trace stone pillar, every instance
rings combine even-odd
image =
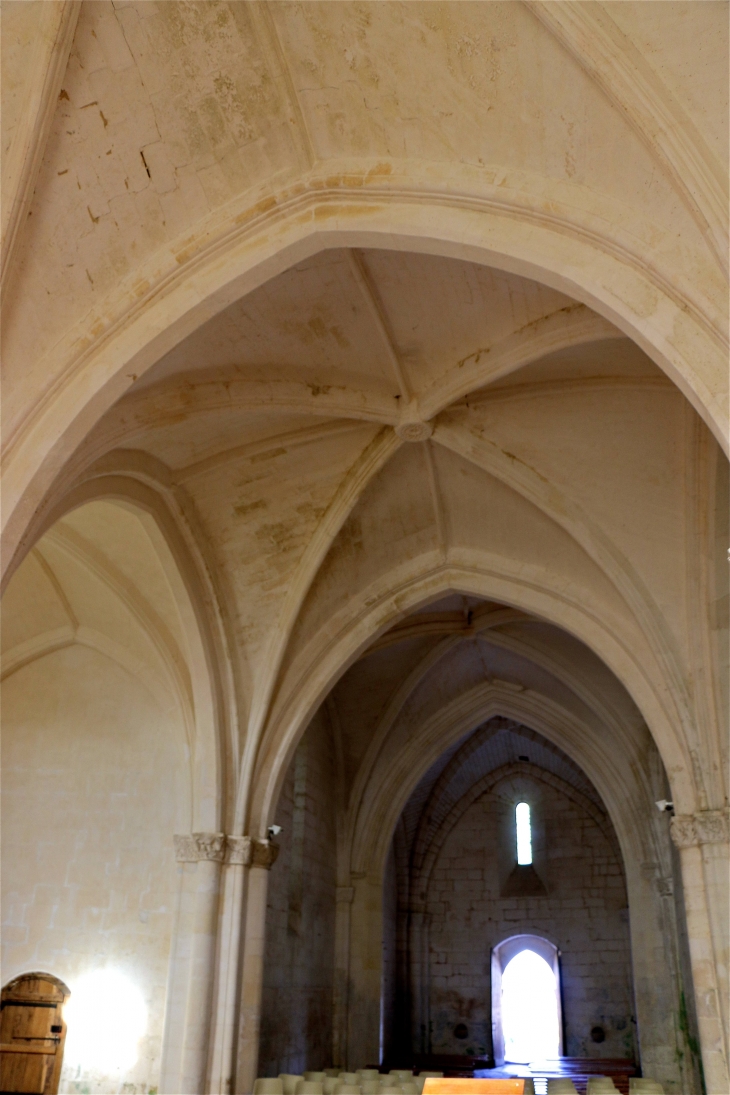
[[[245,878],[252,854],[252,841],[248,836],[228,837],[228,853],[223,870],[218,921],[218,941],[210,1050],[206,1091],[214,1095],[227,1095],[232,1091],[235,1072],[235,1056],[237,1041],[237,1013]]]
[[[639,864],[626,862],[626,875],[629,903],[629,921],[639,1054],[643,1073],[660,1081],[667,1091],[688,1093],[700,1090],[686,1047],[680,1023],[680,1001],[681,981],[673,878],[671,872],[662,873],[661,864],[653,861]]]
[[[179,878],[178,903],[170,956],[160,1085],[163,1095],[194,1095],[205,1090],[215,967],[215,957],[221,865],[226,853],[226,836],[221,833],[195,833],[174,838]]]
[[[264,968],[266,915],[267,907],[268,872],[278,856],[279,847],[267,840],[252,842],[251,862],[245,888],[245,911],[241,976],[239,1030],[235,1088],[235,1095],[245,1095],[253,1091],[253,1084],[257,1074],[261,1007]]]
[[[364,875],[352,875],[354,894],[351,910],[350,931],[350,949],[347,1030],[348,1035],[347,1066],[350,1070],[377,1064],[380,1058],[380,1028],[382,965],[382,910],[383,892],[382,879]]]
[[[691,962],[705,1082],[708,1095],[726,1095],[730,1088],[730,1073],[728,1067],[728,892],[730,856],[730,810],[705,810],[692,815],[678,815],[672,819],[671,834],[680,854]]]
[[[334,978],[333,993],[333,1066],[347,1068],[347,1047],[350,951],[350,931],[351,909],[355,891],[353,886],[336,886]]]
[[[415,1052],[424,1055],[429,1054],[431,1049],[430,1024],[430,941],[429,937],[430,917],[422,908],[416,908],[409,911],[409,953],[410,975],[410,994],[412,1014],[411,1044]]]

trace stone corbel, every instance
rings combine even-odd
[[[202,861],[211,861],[229,865],[249,866],[253,865],[270,867],[276,859],[279,847],[269,841],[255,841],[249,836],[232,836],[221,833],[194,833],[174,836],[175,857],[178,863],[194,863]]]
[[[273,865],[277,858],[280,850],[279,845],[267,839],[251,841],[251,853],[250,866],[254,867],[262,867],[269,870]]]
[[[709,844],[718,844],[730,842],[730,809],[700,811],[694,814],[677,815],[672,818],[670,829],[673,842],[679,848]]]

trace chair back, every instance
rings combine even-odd
[[[295,1095],[324,1095],[323,1085],[322,1081],[303,1080],[296,1084]]]
[[[283,1084],[283,1095],[296,1095],[296,1087],[297,1083],[304,1080],[304,1076],[300,1074],[285,1074],[283,1073],[278,1075]]]
[[[281,1079],[278,1077],[276,1078],[259,1078],[254,1081],[253,1095],[284,1095],[284,1087]]]

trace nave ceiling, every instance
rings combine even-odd
[[[47,665],[113,663],[119,689],[130,673],[164,710],[189,783],[177,802],[187,843],[214,838],[227,850],[199,862],[221,874],[220,937],[210,949],[212,1016],[192,1022],[191,1089],[224,1090],[252,1079],[258,1034],[256,949],[245,940],[265,908],[265,882],[236,890],[245,848],[268,854],[267,836],[296,747],[315,720],[327,721],[337,748],[337,886],[354,892],[352,950],[343,968],[362,973],[373,1045],[377,1034],[380,884],[393,831],[418,782],[498,718],[541,736],[592,780],[617,830],[633,907],[637,990],[650,999],[666,970],[652,939],[672,874],[669,820],[652,803],[673,798],[690,917],[701,951],[692,957],[707,1075],[726,1088],[726,935],[712,904],[721,888],[719,847],[727,825],[727,265],[727,16],[725,3],[375,3],[75,1],[3,4],[3,574],[8,582],[6,672],[40,680]],[[182,1090],[184,1038],[165,1065],[168,1089]],[[663,1016],[646,1044],[667,1048]]]
[[[720,3],[685,5],[674,20],[651,20],[643,5],[497,4],[162,4],[90,0],[84,3],[6,5],[4,136],[4,366],[6,566],[16,565],[35,512],[59,494],[66,464],[109,408],[166,369],[198,369],[222,362],[292,381],[283,403],[295,402],[301,366],[316,357],[320,404],[335,405],[345,370],[358,374],[354,396],[338,406],[346,417],[391,423],[429,420],[464,391],[494,379],[515,332],[569,307],[566,327],[618,325],[680,388],[724,445],[726,438],[726,298],[723,275],[725,198],[722,58],[727,34]],[[296,285],[288,330],[261,337],[269,288],[289,272]],[[417,310],[439,321],[410,330],[413,261],[383,251],[420,253],[424,263]],[[445,292],[437,256],[464,262],[451,293]],[[330,275],[339,284],[323,315],[310,308]],[[486,343],[491,359],[463,363],[459,378],[446,372]],[[489,288],[494,290],[487,314],[473,317]],[[690,39],[702,63],[689,64],[684,51]],[[254,439],[268,430],[249,421],[245,431]],[[545,349],[536,327],[532,357]],[[213,340],[207,323],[221,320]]]

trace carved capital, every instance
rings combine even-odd
[[[231,836],[220,833],[194,833],[174,836],[175,857],[178,863],[196,863],[202,861],[212,861],[230,865],[271,867],[278,856],[280,846],[268,840],[257,841],[248,836]]]
[[[226,839],[226,863],[233,865],[241,865],[246,866],[250,865],[252,858],[252,839],[248,836],[228,836]]]
[[[250,865],[267,869],[271,868],[279,854],[279,845],[269,840],[255,840],[251,842],[252,850]]]
[[[223,862],[225,854],[226,836],[221,833],[194,833],[174,836],[175,855],[178,862],[197,862],[206,860],[218,862]]]
[[[700,812],[695,815],[695,824],[699,844],[711,844],[726,843],[730,841],[730,810],[726,809],[722,810],[712,810]]]
[[[726,809],[720,810],[713,810],[703,811],[690,815],[676,815],[671,822],[671,835],[675,845],[679,848],[709,844],[726,843],[730,841],[730,810]]]

